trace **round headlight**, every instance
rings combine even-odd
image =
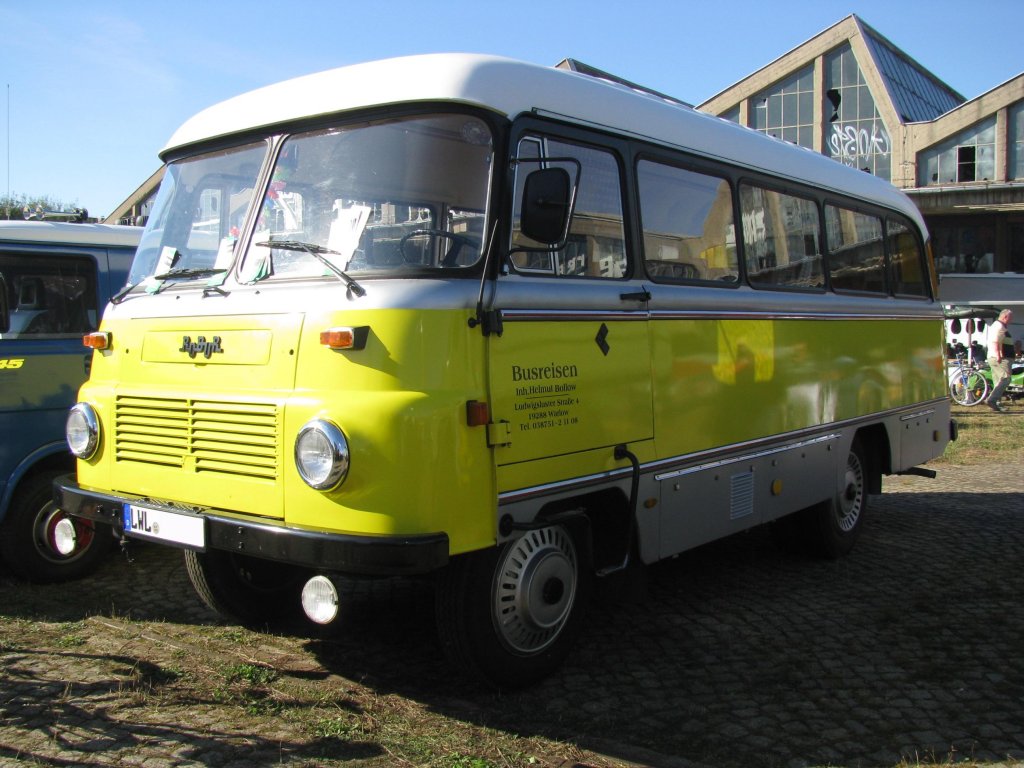
[[[340,428],[328,421],[314,420],[305,425],[299,432],[295,445],[295,460],[298,471],[304,481],[313,488],[319,490],[328,490],[334,488],[344,480],[348,470],[350,458],[348,443]]]
[[[66,424],[66,441],[72,453],[79,459],[89,459],[95,452],[99,443],[100,430],[99,423],[95,410],[89,405],[85,403],[76,403],[70,410]]]

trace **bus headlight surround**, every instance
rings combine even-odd
[[[317,490],[331,490],[343,482],[347,474],[350,462],[349,444],[341,429],[329,421],[317,419],[307,423],[299,432],[295,444],[295,463],[300,476],[311,487]]]
[[[94,455],[99,445],[100,433],[99,420],[93,407],[86,403],[79,402],[70,408],[66,423],[66,441],[73,455],[80,459],[88,459]]]

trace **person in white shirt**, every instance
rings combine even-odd
[[[994,411],[1001,411],[1005,410],[998,404],[1010,381],[1010,360],[1003,354],[1003,347],[1007,332],[1007,328],[1013,317],[1012,311],[1004,309],[999,315],[997,320],[989,327],[987,338],[988,345],[987,360],[992,373],[993,389],[986,402]]]

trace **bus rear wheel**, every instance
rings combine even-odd
[[[859,535],[868,506],[869,467],[864,450],[859,440],[855,440],[849,450],[844,468],[840,475],[838,486],[832,498],[805,511],[810,535],[810,544],[815,553],[830,559],[836,559],[850,553]]]
[[[455,557],[440,577],[436,609],[440,641],[448,658],[455,667],[496,688],[519,688],[535,683],[559,667],[573,646],[582,626],[591,585],[590,556],[579,535],[559,524],[530,531],[500,547]]]
[[[288,625],[298,620],[301,613],[301,588],[305,579],[302,570],[286,564],[213,549],[204,553],[185,550],[186,570],[192,586],[203,603],[221,616],[253,628]]]

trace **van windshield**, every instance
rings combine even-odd
[[[260,202],[255,230],[241,269],[242,280],[278,277],[308,277],[329,274],[321,259],[313,258],[312,249],[349,274],[407,275],[420,270],[463,270],[480,260],[492,160],[491,132],[484,122],[468,115],[432,115],[314,131],[287,137],[278,152],[269,183]]]
[[[169,164],[130,279],[133,284],[153,276],[164,279],[204,277],[236,269],[241,282],[289,278],[336,277],[339,269],[348,275],[405,276],[463,271],[480,261],[493,158],[492,130],[481,119],[465,114],[442,114],[340,126],[289,135],[275,144],[269,181],[253,194],[269,144],[259,143]],[[236,252],[246,230],[251,230],[245,253]]]

